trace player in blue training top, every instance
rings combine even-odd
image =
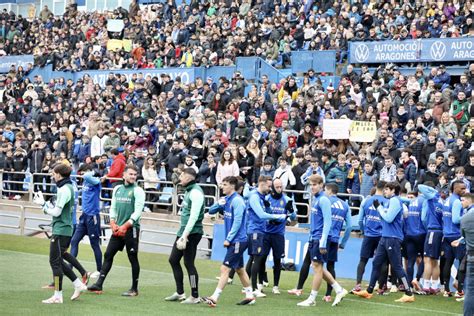
[[[276,220],[272,220],[266,223],[264,242],[264,248],[265,262],[271,250],[272,252],[274,264],[273,268],[274,284],[272,291],[273,294],[280,294],[279,283],[281,272],[281,261],[285,256],[285,229],[287,221]],[[272,192],[267,196],[267,200],[270,204],[269,208],[267,208],[267,211],[272,214],[282,214],[288,216],[291,221],[296,220],[296,213],[293,207],[293,202],[283,191],[282,181],[278,178],[272,181]]]
[[[451,269],[455,259],[462,260],[466,248],[462,244],[458,247],[454,247],[450,244],[461,237],[460,223],[462,214],[461,196],[465,194],[466,190],[466,186],[463,181],[457,180],[451,184],[452,193],[446,201],[445,200],[443,211],[443,240],[442,249],[444,253],[445,263],[442,271],[444,278],[444,297],[451,297],[450,286]]]
[[[324,184],[324,179],[318,175],[313,175],[308,178],[313,196],[311,206],[311,222],[308,250],[309,248],[314,273],[311,294],[306,300],[297,304],[297,306],[305,307],[314,306],[318,291],[321,285],[323,277],[330,284],[336,292],[336,297],[332,306],[336,306],[347,294],[347,290],[343,289],[334,279],[331,274],[323,269],[323,265],[327,260],[328,238],[331,227],[331,203],[329,199],[325,194],[323,190]]]
[[[421,292],[421,287],[418,281],[421,277],[423,272],[422,265],[419,263],[416,278],[414,278],[414,267],[417,262],[421,263],[423,256],[424,248],[424,244],[426,236],[426,229],[422,220],[422,208],[425,201],[423,196],[417,196],[417,192],[410,192],[407,196],[409,200],[408,207],[408,212],[404,219],[404,225],[405,237],[404,242],[405,254],[407,261],[407,273],[408,281],[413,287],[417,291]]]
[[[404,238],[402,224],[403,226],[403,207],[399,196],[400,190],[400,185],[395,182],[390,182],[385,185],[384,191],[384,195],[389,201],[384,205],[380,205],[377,200],[374,204],[382,219],[382,235],[375,254],[370,282],[367,290],[354,292],[355,295],[369,299],[372,297],[375,284],[379,277],[381,266],[388,260],[396,277],[401,281],[406,290],[404,295],[395,302],[414,302],[415,300],[411,287],[408,283],[406,274],[403,268],[401,260],[401,244]]]
[[[239,276],[245,291],[245,299],[237,304],[242,305],[253,304],[255,301],[250,284],[249,277],[244,268],[243,255],[247,247],[246,216],[246,206],[243,197],[236,191],[238,188],[238,178],[230,176],[223,179],[222,184],[222,188],[223,192],[226,196],[223,201],[212,206],[209,211],[209,214],[214,214],[218,212],[223,212],[224,216],[225,236],[225,240],[223,245],[227,250],[225,258],[221,268],[221,273],[219,282],[212,296],[203,299],[212,307],[215,307],[220,296],[227,283],[231,269],[235,269],[235,271]]]
[[[254,260],[251,269],[251,280],[255,298],[267,296],[259,290],[257,286],[257,278],[259,274],[263,274],[265,270],[264,241],[265,231],[268,220],[278,220],[282,222],[286,221],[286,214],[270,214],[265,211],[269,205],[269,203],[266,199],[266,195],[269,193],[271,184],[271,178],[266,176],[260,176],[258,180],[258,185],[257,189],[251,192],[248,199],[247,219],[248,223],[247,227],[248,241],[248,252],[251,257],[249,260]]]
[[[326,269],[336,279],[335,264],[338,259],[338,249],[344,249],[352,231],[351,212],[349,206],[346,201],[344,201],[337,197],[338,187],[335,183],[325,184],[325,191],[331,203],[332,222],[328,240],[329,245],[328,250]],[[327,302],[331,301],[332,286],[328,282],[327,287],[326,294],[323,300]],[[340,236],[344,223],[346,226],[343,238],[340,244],[339,243]]]
[[[425,199],[422,209],[422,219],[427,230],[424,246],[424,261],[423,284],[422,286],[424,294],[435,294],[439,293],[440,279],[440,269],[438,263],[440,257],[443,234],[443,202],[438,191],[433,188],[434,184],[431,182],[425,182],[427,183],[418,185],[418,189]]]
[[[351,292],[353,293],[361,290],[361,284],[362,280],[368,260],[373,257],[379,243],[382,233],[382,221],[379,213],[374,205],[375,200],[380,204],[384,204],[387,200],[383,195],[383,191],[386,184],[386,181],[378,181],[375,194],[364,199],[360,207],[358,218],[358,221],[361,233],[364,235],[360,252],[360,260],[357,269],[356,285]]]
[[[90,244],[93,250],[96,263],[96,271],[101,271],[102,265],[102,254],[100,246],[101,223],[100,214],[100,199],[101,185],[100,178],[94,175],[93,166],[89,164],[82,164],[77,172],[83,176],[82,199],[82,213],[71,241],[71,254],[77,258],[79,242],[87,235],[90,241]],[[98,272],[96,274],[98,278]]]

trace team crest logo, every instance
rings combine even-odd
[[[280,202],[281,207],[282,206],[284,205],[284,201],[282,199]]]
[[[258,253],[262,252],[261,251],[261,247],[258,247],[257,252]]]
[[[430,53],[431,57],[435,60],[441,60],[445,57],[446,53],[446,46],[443,42],[439,41],[437,41],[433,43],[430,49]]]
[[[133,195],[133,191],[130,191],[128,194],[129,198],[130,197]]]
[[[357,61],[360,62],[364,62],[368,59],[369,55],[369,47],[365,44],[361,44],[357,46],[355,50],[355,56]]]

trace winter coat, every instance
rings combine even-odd
[[[347,166],[342,167],[342,168],[338,165],[337,165],[330,170],[326,178],[326,182],[329,183],[335,183],[338,187],[338,193],[347,193],[346,188],[347,190],[347,185],[346,178],[347,180],[348,170],[349,170]],[[336,182],[336,179],[341,180],[340,182]]]
[[[222,183],[222,180],[228,176],[239,176],[240,171],[239,169],[238,162],[234,161],[230,164],[229,165],[226,161],[223,165],[220,161],[217,165],[216,180],[218,184]]]

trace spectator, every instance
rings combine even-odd
[[[112,160],[113,160],[112,164],[108,173],[101,178],[102,182],[103,182],[108,179],[112,186],[113,187],[114,187],[124,182],[120,179],[123,177],[123,173],[126,166],[126,160],[123,154],[117,149],[112,149],[111,152]]]
[[[229,176],[239,176],[239,167],[237,161],[235,161],[233,156],[230,150],[226,150],[221,154],[221,159],[217,166],[216,177],[216,181],[218,184],[222,183],[223,179]]]

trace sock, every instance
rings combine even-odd
[[[253,298],[252,289],[252,287],[250,286],[248,287],[244,287],[244,289],[245,295],[247,299],[249,298]]]
[[[315,301],[318,293],[318,291],[312,290],[310,295],[309,298],[311,301]]]
[[[221,289],[217,288],[216,288],[212,296],[211,297],[216,301],[218,300],[220,295],[221,295],[222,291]]]
[[[260,292],[263,288],[263,284],[257,284],[257,288]]]
[[[339,294],[343,292],[343,289],[338,282],[335,282],[332,284],[331,285],[335,291],[337,295],[338,294]]]
[[[437,288],[438,290],[440,285],[440,281],[439,279],[437,280],[433,280],[432,283],[432,288],[436,290]]]
[[[62,298],[63,297],[62,292],[63,291],[54,291],[54,297],[58,298]]]
[[[423,286],[421,286],[425,289],[429,289],[431,287],[430,280],[423,280]]]
[[[80,278],[75,278],[77,279],[73,281],[73,284],[75,288],[76,288],[80,287],[83,283],[78,279]]]

